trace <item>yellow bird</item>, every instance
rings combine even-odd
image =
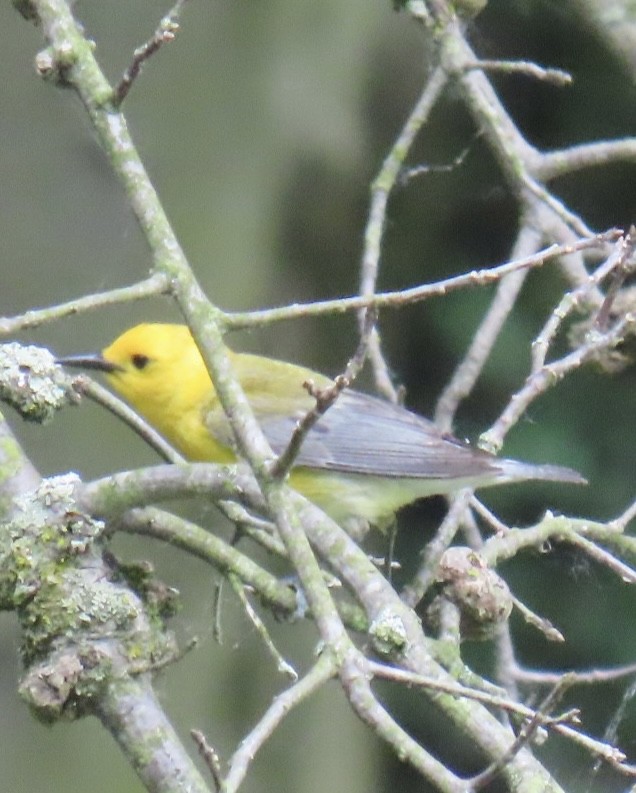
[[[370,524],[382,528],[390,523],[398,509],[422,497],[453,492],[466,486],[474,488],[533,479],[585,484],[585,479],[572,469],[550,465],[536,465],[500,458],[470,446],[438,430],[432,422],[390,402],[353,390],[346,389],[306,435],[289,477],[289,484],[331,516],[354,536],[361,537]],[[100,354],[59,359],[62,364],[101,370],[108,381],[137,411],[191,461],[235,462],[233,435],[202,358],[187,326],[172,324],[140,324],[126,331]],[[311,379],[319,389],[333,384],[328,377],[296,365],[255,355],[230,352],[232,366],[263,432],[275,453],[283,453],[298,421],[316,404],[302,384]]]

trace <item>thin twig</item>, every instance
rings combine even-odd
[[[522,701],[517,680],[514,676],[514,669],[518,668],[510,624],[509,620],[507,623],[502,626],[496,637],[494,649],[495,651],[495,679],[498,684],[502,686],[509,697],[516,701]]]
[[[178,547],[212,565],[223,573],[233,574],[245,585],[251,586],[261,598],[283,613],[292,614],[297,608],[296,596],[291,588],[237,549],[210,532],[189,521],[153,507],[128,510],[117,522],[115,526],[116,530],[151,537]]]
[[[533,255],[492,267],[473,271],[431,283],[393,292],[377,293],[370,296],[356,296],[287,306],[259,311],[228,313],[223,315],[223,326],[229,331],[263,326],[276,322],[355,311],[370,306],[378,308],[398,308],[435,297],[442,297],[456,290],[493,284],[514,271],[540,267],[552,260],[580,251],[598,248],[609,242],[615,241],[621,234],[620,230],[612,229],[605,232],[564,244],[553,244]]]
[[[621,339],[624,331],[631,321],[631,317],[627,316],[619,319],[613,328],[604,334],[598,334],[588,340],[576,350],[562,358],[544,365],[527,379],[524,385],[513,397],[506,408],[492,427],[480,437],[479,446],[494,453],[499,450],[507,433],[521,417],[532,402],[540,395],[555,385],[569,373],[579,368],[596,353],[601,350],[612,349]]]
[[[218,754],[214,748],[209,744],[203,732],[196,729],[191,729],[190,734],[197,746],[200,755],[204,761],[212,777],[217,793],[221,790],[222,782],[221,762]]]
[[[519,270],[507,276],[499,282],[496,293],[487,312],[473,336],[471,343],[461,363],[456,367],[452,377],[442,392],[437,402],[435,412],[435,423],[444,431],[451,431],[455,413],[461,401],[470,394],[499,336],[504,323],[513,309],[528,272],[527,270]],[[541,233],[534,229],[531,224],[523,224],[519,232],[512,253],[514,261],[521,256],[534,255],[541,242]]]
[[[633,568],[618,560],[615,556],[588,539],[577,534],[573,534],[567,539],[570,543],[582,549],[587,555],[613,572],[625,583],[636,584],[636,572]]]
[[[164,274],[155,273],[148,278],[133,285],[85,296],[68,302],[41,309],[27,311],[22,314],[11,317],[0,318],[0,335],[10,335],[22,330],[36,328],[45,323],[86,312],[103,307],[165,294],[169,291],[169,280]]]
[[[224,587],[224,579],[220,578],[214,586],[212,601],[212,611],[213,615],[212,628],[212,635],[215,642],[220,645],[224,644],[222,621],[222,606]]]
[[[492,536],[485,541],[480,550],[480,554],[485,558],[489,566],[494,567],[515,556],[524,548],[540,548],[551,540],[576,543],[580,537],[589,538],[598,543],[616,546],[623,555],[636,556],[636,538],[626,536],[614,525],[582,519],[568,518],[547,512],[536,526],[521,528],[511,528],[506,534]]]
[[[561,632],[547,619],[539,616],[528,607],[521,601],[512,594],[512,599],[515,607],[520,611],[526,623],[533,626],[543,634],[549,641],[560,642],[564,642],[565,638]]]
[[[336,667],[334,660],[328,653],[322,653],[312,668],[296,683],[274,698],[267,710],[256,725],[245,737],[229,761],[227,774],[223,783],[224,793],[236,793],[257,753],[288,714],[335,675]]]
[[[271,469],[272,476],[282,478],[287,474],[300,450],[305,437],[318,421],[336,401],[342,392],[351,385],[363,367],[366,357],[370,337],[374,330],[375,324],[376,310],[368,307],[364,313],[364,323],[362,327],[358,346],[354,354],[348,362],[344,372],[334,378],[333,384],[324,388],[317,388],[312,381],[302,383],[310,395],[316,399],[314,407],[303,416],[297,423],[287,446],[283,452],[279,455]]]
[[[185,459],[150,425],[123,401],[94,381],[86,375],[82,374],[73,379],[73,386],[76,391],[103,407],[127,425],[166,462],[178,464],[184,463]]]
[[[573,670],[568,672],[572,685],[597,685],[615,682],[636,674],[636,662],[617,667],[606,669],[595,669],[584,671]],[[535,686],[540,685],[552,686],[563,677],[563,672],[554,672],[531,670],[516,664],[510,667],[514,679],[521,683]]]
[[[564,693],[568,683],[565,676],[545,698],[533,717],[523,726],[518,735],[506,753],[481,773],[470,780],[470,791],[476,791],[485,787],[492,782],[521,750],[530,743],[538,729],[543,725],[550,712]]]
[[[536,372],[544,365],[549,347],[564,320],[574,311],[587,302],[594,302],[593,290],[611,273],[625,261],[628,254],[628,248],[625,243],[625,238],[621,237],[617,242],[609,256],[589,277],[588,282],[565,294],[532,344],[532,372]]]
[[[412,607],[416,606],[434,581],[440,559],[455,537],[473,495],[473,491],[465,488],[453,497],[448,511],[434,537],[427,545],[422,553],[422,562],[412,580],[402,591],[401,596],[402,601]]]
[[[239,599],[246,614],[258,633],[270,654],[275,661],[279,672],[285,675],[295,683],[298,679],[298,674],[290,663],[286,661],[275,645],[264,623],[249,601],[245,592],[244,584],[237,575],[228,572],[228,579],[232,589]]]
[[[233,501],[221,501],[216,505],[236,527],[241,532],[241,536],[249,537],[270,552],[282,558],[287,558],[287,553],[277,534],[275,524],[257,515],[253,514],[242,505]]]
[[[436,103],[449,77],[442,68],[436,68],[430,76],[416,104],[386,157],[371,187],[371,199],[369,213],[364,235],[364,248],[361,264],[359,293],[362,298],[370,298],[375,294],[389,197],[397,182],[401,169],[414,141]],[[369,358],[375,381],[376,389],[391,401],[398,402],[398,396],[391,380],[389,369],[382,354],[379,335],[375,327],[368,334]],[[359,321],[361,332],[366,323],[364,316],[360,314]]]
[[[403,169],[400,174],[398,182],[402,188],[411,180],[422,175],[427,175],[433,173],[448,173],[452,172],[461,166],[472,149],[473,142],[467,146],[449,163],[441,164],[423,164]],[[479,137],[478,133],[475,138]]]
[[[571,84],[573,81],[572,75],[568,72],[561,69],[555,68],[542,67],[533,62],[527,61],[488,60],[481,59],[471,63],[467,63],[465,67],[467,71],[474,69],[492,72],[501,72],[507,74],[514,74],[518,73],[536,79],[554,84],[558,86],[565,86]]]
[[[608,329],[613,305],[627,277],[632,274],[635,265],[634,250],[636,243],[636,229],[633,225],[623,239],[623,246],[618,246],[621,255],[613,272],[613,277],[607,290],[605,299],[598,312],[595,322],[595,329],[600,332],[606,332]]]
[[[173,41],[179,28],[177,20],[186,1],[187,0],[178,0],[168,14],[162,18],[159,25],[149,40],[134,50],[132,62],[124,72],[119,82],[113,91],[112,101],[115,108],[119,108],[127,96],[134,82],[139,75],[143,64],[165,44]]]
[[[571,721],[579,722],[577,711],[570,710],[552,717],[545,707],[534,710],[511,698],[463,686],[458,683],[440,680],[371,661],[367,661],[368,670],[376,676],[410,686],[416,686],[462,698],[468,698],[531,721],[536,728],[544,726],[562,735],[577,744],[582,746],[593,754],[613,764],[625,773],[631,773],[631,769],[621,765],[626,756],[617,749],[580,732],[564,722]],[[553,690],[547,700],[564,688],[582,682],[597,682],[579,679],[576,673],[567,672],[536,681],[551,686]],[[534,678],[519,677],[522,681],[529,680],[534,682]],[[622,675],[634,673],[633,667]]]
[[[589,236],[593,233],[589,227],[584,222],[579,215],[573,212],[561,201],[557,198],[539,182],[527,172],[522,175],[523,187],[543,203],[547,205],[557,217],[561,219],[565,224],[569,228],[580,237],[585,237]]]
[[[476,503],[481,503],[474,494],[470,501],[470,509],[465,511],[460,529],[465,539],[465,544],[476,551],[483,545],[483,539],[480,527],[476,518],[476,514],[473,508]],[[493,514],[491,513],[493,519],[497,520]]]
[[[465,793],[466,789],[464,782],[443,763],[412,738],[385,708],[374,694],[369,681],[370,668],[367,659],[363,659],[357,651],[349,654],[342,665],[340,676],[349,701],[355,713],[404,761],[408,762],[426,778],[432,782],[435,788],[446,793]]]
[[[537,165],[536,175],[544,180],[550,180],[560,176],[572,174],[579,170],[605,166],[612,163],[636,162],[636,137],[587,143],[549,152],[543,153]]]
[[[241,529],[244,536],[248,537],[271,553],[284,559],[288,559],[288,554],[283,543],[277,535],[271,533],[271,528],[274,524],[268,521],[261,521],[266,528],[262,528],[253,523],[241,524]]]
[[[498,535],[504,535],[511,530],[510,526],[504,523],[474,495],[470,502],[470,506],[494,531]]]
[[[553,728],[556,732],[578,744],[592,756],[597,757],[610,764],[614,769],[627,776],[636,776],[636,768],[625,764],[626,755],[618,748],[584,734],[564,724],[558,724]]]
[[[465,698],[476,701],[495,709],[504,711],[525,719],[540,718],[542,725],[549,726],[563,721],[563,715],[554,717],[546,714],[540,714],[535,710],[507,696],[503,693],[493,693],[470,687],[458,683],[441,680],[424,675],[417,674],[395,667],[369,660],[368,669],[376,677],[412,687],[424,688],[448,694],[460,698]],[[556,682],[560,684],[565,676],[561,674]]]
[[[636,517],[636,499],[623,513],[613,520],[609,525],[615,527],[620,530],[624,530],[634,517]]]

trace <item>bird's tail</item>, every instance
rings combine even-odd
[[[503,481],[512,481],[535,480],[562,482],[576,484],[587,484],[587,480],[579,473],[572,469],[558,465],[525,463],[520,461],[503,459],[500,467]]]

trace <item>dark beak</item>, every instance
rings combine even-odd
[[[70,367],[101,371],[106,373],[110,373],[123,369],[118,365],[108,361],[100,354],[83,354],[85,355],[66,356],[68,357],[58,358],[56,362],[61,365]]]

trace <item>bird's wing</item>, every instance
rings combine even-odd
[[[304,439],[294,464],[318,469],[392,477],[441,479],[471,477],[496,472],[501,461],[439,431],[432,422],[391,403],[356,391],[345,391],[318,421]],[[314,400],[307,395],[300,410],[298,399],[288,415],[261,410],[258,401],[251,401],[255,415],[274,452],[280,455],[287,446],[297,423],[314,404]],[[229,443],[231,435],[224,415],[218,410],[208,417],[208,428],[219,441]]]
[[[474,449],[454,438],[439,431],[432,422],[384,400],[354,391],[346,391],[315,425],[304,440],[296,460],[297,465],[330,470],[393,477],[405,477],[438,479],[470,477],[496,470],[497,458]],[[261,421],[261,426],[274,451],[280,453],[286,447],[298,416],[295,420],[266,418]]]

